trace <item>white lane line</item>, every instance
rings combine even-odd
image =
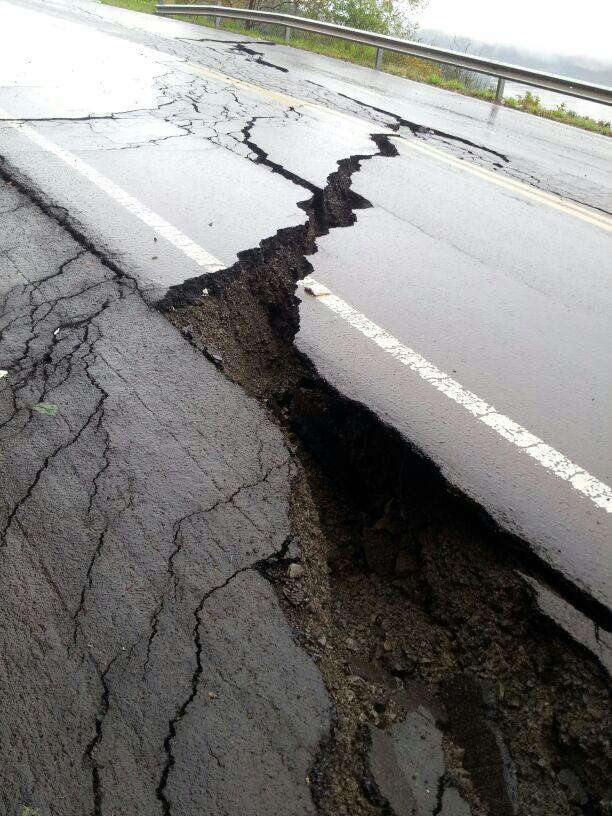
[[[82,175],[166,240],[207,272],[215,272],[228,266],[209,253],[177,228],[147,207],[112,181],[74,154],[62,148],[29,126],[11,116],[8,112],[0,108],[0,117],[11,121],[2,122],[3,125],[13,128],[40,147],[58,158]]]
[[[532,458],[548,471],[567,482],[576,490],[588,498],[599,508],[612,514],[612,489],[510,418],[500,413],[492,406],[450,377],[415,351],[401,342],[311,277],[307,277],[300,283],[304,290],[359,332],[431,385]]]

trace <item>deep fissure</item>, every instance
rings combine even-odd
[[[491,522],[482,511],[446,485],[436,467],[363,406],[346,399],[325,382],[293,343],[299,324],[298,282],[312,271],[307,257],[317,251],[316,240],[333,228],[353,225],[357,210],[371,205],[351,190],[351,178],[364,161],[397,153],[387,136],[375,135],[377,154],[342,159],[323,190],[314,189],[311,199],[300,204],[309,217],[303,225],[281,231],[240,255],[237,264],[219,273],[197,277],[171,289],[160,305],[189,341],[263,404],[297,450],[303,480],[309,484],[322,538],[328,542],[345,537],[350,544],[323,557],[326,586],[351,599],[346,579],[378,582],[371,594],[396,611],[405,604],[445,640],[450,657],[416,661],[418,679],[434,685],[445,662],[478,675],[496,672],[489,645],[517,643],[516,651],[531,643],[543,665],[549,660],[549,640],[562,655],[561,684],[568,682],[568,666],[585,665],[578,687],[587,675],[594,686],[593,712],[607,679],[594,657],[537,612],[534,596],[517,577],[517,567],[535,574],[608,629],[609,611],[582,595]],[[313,771],[313,796],[322,815],[342,812],[332,790],[346,790],[346,806],[351,814],[392,813],[387,804],[369,799],[362,730],[345,726],[350,717],[340,715]],[[547,752],[546,769],[568,761],[590,792],[588,807],[596,814],[607,814],[600,774],[610,764],[601,743],[591,734],[590,748],[569,746],[563,729],[541,740]],[[518,736],[512,709],[500,699],[498,719],[522,776],[521,803],[539,815],[537,796],[557,796],[552,780],[533,782],[539,772]],[[312,625],[308,613],[286,596],[294,587],[282,565],[277,564],[264,568],[304,646],[318,662],[327,660],[322,643],[334,636],[322,634],[318,640],[298,634]],[[391,539],[393,559],[408,547],[415,564],[403,582],[415,584],[409,591],[393,582],[371,552],[367,539],[378,536],[381,552]],[[454,547],[443,546],[451,574],[456,568],[465,578],[488,587],[495,601],[470,586],[471,595],[452,583],[444,588],[452,601],[440,594],[445,576],[431,566],[441,558],[435,537],[451,535],[456,539]],[[472,780],[461,788],[476,814],[490,813],[486,782]],[[485,619],[491,631],[483,632],[448,613],[454,597],[462,614]],[[546,696],[545,670],[535,666],[524,672],[539,695]],[[323,671],[335,702],[342,712],[342,683],[334,689],[335,667]],[[560,813],[582,813],[561,790],[554,805]],[[366,592],[361,599],[362,610],[349,613],[355,627],[370,603]],[[459,759],[451,768],[455,787],[463,785]],[[596,716],[590,710],[581,726],[595,730]],[[385,667],[387,675],[405,683],[408,675]],[[516,706],[527,709],[530,692],[518,694]],[[374,717],[389,724],[390,720],[374,708]],[[257,158],[276,172],[264,153]],[[300,539],[300,518],[292,532]],[[251,122],[244,135],[252,143]],[[387,590],[395,593],[393,603],[385,596]],[[562,720],[563,714],[557,706],[554,715]],[[493,602],[502,610],[494,614]]]
[[[400,534],[388,532],[398,522],[411,541],[428,534],[437,522],[436,509],[450,523],[457,517],[464,526],[475,527],[505,544],[498,531],[491,529],[461,497],[450,495],[436,470],[364,408],[343,398],[320,379],[311,364],[292,346],[299,318],[295,289],[297,281],[311,270],[306,257],[316,251],[316,239],[332,228],[353,224],[356,210],[369,204],[350,191],[350,177],[370,155],[342,160],[323,191],[315,191],[311,200],[302,204],[309,217],[302,227],[283,230],[254,249],[241,254],[237,265],[214,276],[194,279],[170,292],[162,305],[195,346],[210,353],[213,349],[220,368],[263,401],[273,417],[297,445],[305,478],[315,484],[317,510],[323,501],[345,503],[354,518],[325,523],[328,539],[339,531],[359,541],[333,556],[330,583],[336,591],[348,574],[361,579],[377,572],[364,553],[364,532],[383,529],[392,539]],[[497,600],[515,639],[547,633],[564,683],[579,657],[598,692],[604,682],[592,658],[555,629],[552,624],[528,620],[534,613],[533,599],[518,582],[509,586],[519,596],[515,609],[508,596]],[[574,768],[589,790],[589,801],[579,810],[558,810],[562,813],[608,814],[602,785],[609,776],[609,760],[601,750],[592,750],[590,758],[584,744],[575,744],[564,723],[561,698],[555,716],[551,747]],[[420,541],[416,561],[416,606],[444,632],[452,632],[459,641],[466,635],[456,631],[457,615],[450,614],[440,593],[440,576],[427,574],[435,558],[435,548]],[[492,554],[490,544],[478,551],[484,564],[494,563],[510,582],[518,561],[513,547],[510,555]],[[127,277],[56,213],[56,208],[43,201],[41,207],[83,242],[116,276]],[[321,774],[319,800],[321,813],[334,813],[328,798],[331,775]],[[262,568],[281,592],[288,587],[283,570],[267,563]],[[468,541],[460,539],[445,552],[454,571]],[[460,642],[458,661],[462,669],[475,667],[474,654]],[[610,626],[600,607],[583,605],[606,629]],[[376,137],[380,155],[393,155],[393,147],[385,137]],[[411,487],[410,506],[399,506],[409,475]],[[302,608],[291,618],[291,601],[285,607],[296,628],[303,624]],[[324,750],[332,767],[337,760],[332,742]],[[109,702],[105,680],[110,664],[103,673],[103,713]],[[419,664],[419,676],[434,683],[435,677]],[[536,678],[547,677],[552,667],[544,666],[533,673]],[[414,600],[405,588],[396,588],[405,603]],[[316,658],[317,648],[306,637],[303,644]],[[101,724],[88,754],[90,759],[101,735]],[[471,564],[465,570],[481,580],[482,574]],[[452,601],[458,587],[450,584],[447,600]],[[384,576],[379,576],[378,591],[389,583]],[[486,601],[480,597],[474,608],[486,608]],[[498,634],[486,632],[493,642]],[[478,807],[478,791],[472,805]],[[580,604],[586,599],[574,596]]]
[[[288,171],[269,159],[266,153],[256,146],[251,137],[253,120],[245,128],[245,143],[257,152],[258,161],[296,184],[312,191],[312,197],[297,204],[308,216],[307,222],[299,226],[279,230],[274,236],[262,240],[259,247],[240,252],[238,262],[223,271],[198,276],[171,287],[157,307],[170,314],[177,309],[221,299],[227,300],[227,289],[234,284],[248,286],[248,298],[265,316],[269,324],[266,353],[274,356],[274,366],[267,362],[267,367],[282,366],[286,369],[289,356],[294,375],[293,388],[300,379],[325,394],[326,399],[345,406],[348,414],[361,413],[365,422],[383,426],[382,422],[364,407],[345,398],[321,379],[310,361],[295,348],[293,341],[299,327],[299,302],[296,294],[298,282],[313,272],[307,257],[317,253],[317,240],[333,229],[353,226],[356,220],[356,211],[371,207],[371,203],[351,189],[351,176],[360,169],[362,162],[381,157],[392,158],[398,154],[391,137],[379,133],[370,136],[379,150],[374,154],[353,156],[338,161],[338,170],[331,174],[324,189],[320,189]],[[521,541],[506,533],[478,507],[455,487],[447,485],[435,465],[425,459],[419,451],[392,429],[384,426],[384,433],[402,453],[401,457],[416,457],[427,476],[427,482],[440,484],[449,501],[462,505],[489,524],[503,539],[505,547],[519,554],[524,567],[558,591],[567,601],[607,630],[612,632],[612,614],[608,608],[583,592],[549,564],[541,560]],[[232,372],[221,366],[228,375],[259,396],[265,396],[255,382],[263,373],[248,371]],[[219,358],[214,349],[199,341],[190,324],[181,323],[180,327],[187,339],[219,366]],[[235,317],[228,331],[236,324],[239,332],[248,316],[235,310]],[[383,481],[387,470],[402,470],[399,461],[393,467],[381,468]],[[283,394],[280,399],[293,400],[294,394]],[[332,458],[341,458],[337,450]],[[280,394],[274,393],[272,397],[277,400]]]

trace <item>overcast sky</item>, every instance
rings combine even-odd
[[[420,29],[436,29],[452,36],[460,36],[493,43],[508,44],[538,52],[585,56],[612,63],[612,0],[582,0],[570,3],[566,0],[514,0],[510,3],[502,3],[495,0],[428,0],[428,4],[418,17]]]

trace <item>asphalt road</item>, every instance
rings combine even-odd
[[[230,266],[240,253],[281,229],[305,222],[300,204],[323,186],[342,158],[364,156],[352,188],[373,206],[358,211],[356,224],[319,239],[311,280],[303,289],[298,344],[332,385],[371,408],[435,462],[446,478],[605,612],[612,610],[610,399],[612,395],[610,250],[612,169],[609,139],[332,60],[175,21],[131,13],[90,2],[0,2],[0,170],[41,192],[48,214],[5,183],[0,190],[0,257],[4,301],[1,355],[3,536],[1,558],[11,591],[2,595],[3,617],[16,623],[5,636],[2,698],[20,700],[2,713],[2,739],[19,747],[3,771],[4,812],[30,797],[34,779],[46,778],[53,813],[75,813],[62,795],[67,777],[80,773],[84,813],[104,793],[104,813],[149,813],[166,800],[181,803],[180,813],[309,813],[312,806],[305,779],[329,722],[329,701],[317,670],[294,642],[272,592],[254,567],[279,551],[288,534],[289,454],[260,409],[191,348],[152,307],[171,285]],[[188,772],[194,756],[216,758],[205,784]],[[222,757],[235,722],[245,723],[240,750]],[[399,155],[382,158],[371,136],[386,133]],[[80,244],[53,219],[63,212],[88,240]],[[39,403],[56,405],[60,424],[33,410]],[[29,671],[36,654],[49,667],[45,676]],[[220,804],[229,789],[239,791],[245,803]],[[48,709],[62,714],[49,734]],[[272,773],[286,786],[265,788]],[[117,766],[103,761],[111,745]]]
[[[0,187],[0,261],[2,273],[2,356],[9,373],[0,383],[2,494],[1,695],[0,738],[5,749],[0,778],[0,812],[13,815],[31,803],[42,814],[170,812],[164,803],[180,805],[180,812],[311,813],[313,808],[305,778],[329,725],[328,697],[314,665],[296,645],[271,588],[256,568],[280,552],[289,533],[288,500],[291,461],[280,435],[257,406],[184,341],[162,316],[145,303],[134,280],[117,275],[25,197],[3,182]],[[192,768],[208,769],[194,779]]]
[[[298,203],[320,188],[340,158],[377,153],[369,134],[395,128],[399,157],[373,159],[354,178],[354,188],[373,204],[350,231],[338,231],[321,241],[313,273],[340,298],[554,451],[544,465],[458,407],[331,314],[305,302],[299,342],[331,380],[379,411],[432,457],[454,485],[479,501],[506,527],[528,541],[548,562],[609,608],[611,599],[609,431],[610,368],[609,273],[610,146],[605,138],[300,52],[266,45],[237,48],[235,37],[183,24],[86,4],[21,5],[10,2],[4,10],[3,74],[11,77],[0,98],[5,123],[0,132],[2,155],[83,224],[88,234],[135,274],[150,298],[199,273],[232,265],[238,253],[279,230],[304,222]],[[47,60],[50,40],[59,59]]]

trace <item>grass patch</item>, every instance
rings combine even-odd
[[[151,13],[155,12],[156,3],[155,0],[101,0],[102,3],[106,5],[111,5],[136,11]]]
[[[406,55],[384,52],[383,69],[389,73],[472,97],[490,101],[495,100],[495,92],[468,72]],[[544,106],[537,95],[528,92],[523,96],[503,98],[503,106],[526,112],[606,136],[612,136],[612,122],[596,119],[576,113],[563,103],[552,109]],[[373,66],[376,52],[373,47],[309,33],[292,31],[291,42],[293,47],[332,57],[363,66]],[[276,43],[284,43],[284,30],[276,26],[265,26],[249,25],[241,21],[224,19],[221,23],[223,30]],[[147,13],[155,13],[156,0],[100,0],[104,4]],[[211,18],[191,16],[182,16],[176,19],[207,27],[215,26]]]
[[[547,108],[541,105],[539,98],[530,92],[526,92],[524,96],[504,98],[504,105],[516,109],[525,111],[546,118],[561,122],[593,132],[608,136],[612,136],[612,122],[604,120],[596,120],[590,117],[579,114],[567,107],[566,103],[562,103],[554,108]]]

